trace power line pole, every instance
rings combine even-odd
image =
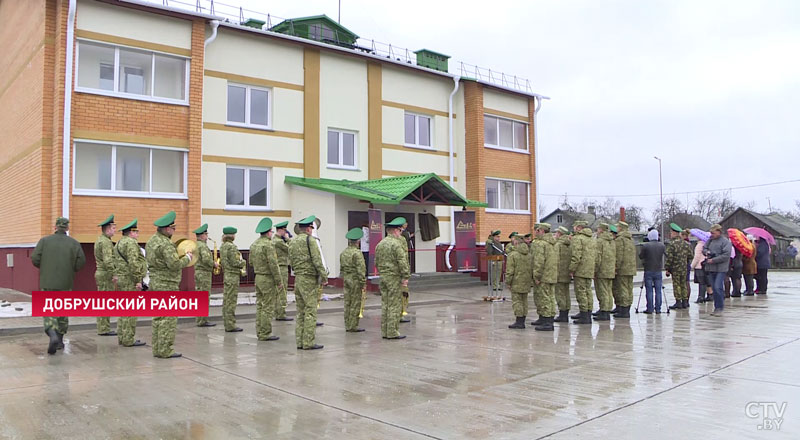
[[[341,0],[339,0],[338,3],[338,20],[337,20],[340,25],[341,23]]]
[[[664,226],[666,219],[664,216],[663,192],[662,168],[662,161],[659,157],[653,156],[659,163],[659,177],[660,197],[661,215],[662,219],[661,224],[661,239],[663,243],[665,239],[664,236]]]

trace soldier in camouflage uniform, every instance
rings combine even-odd
[[[532,256],[532,270],[535,293],[539,296],[539,301],[536,305],[538,314],[540,318],[539,324],[534,327],[536,331],[554,331],[553,325],[556,305],[555,294],[555,286],[558,280],[559,255],[555,247],[557,240],[550,232],[551,225],[547,223],[537,223],[535,226],[536,238],[535,242],[540,242]]]
[[[207,291],[210,299],[213,271],[218,265],[214,258],[212,253],[207,244],[208,236],[208,224],[204,224],[193,231],[196,236],[198,258],[194,268],[195,291]],[[201,317],[196,317],[196,326],[201,327],[212,327],[217,324],[209,322],[206,315]]]
[[[402,287],[407,285],[410,275],[408,256],[401,242],[402,225],[406,222],[403,217],[398,217],[385,225],[388,234],[377,246],[375,252],[375,264],[380,275],[380,287],[382,307],[381,323],[382,337],[386,339],[403,339],[406,335],[400,335],[398,329],[402,311]]]
[[[363,332],[364,328],[358,328],[360,311],[362,306],[362,292],[366,284],[366,264],[362,252],[361,254],[359,240],[364,236],[362,228],[352,228],[346,235],[348,242],[348,246],[340,255],[340,271],[344,284],[344,315],[345,327],[347,332]]]
[[[69,291],[73,289],[74,274],[80,270],[85,265],[86,259],[80,243],[66,234],[69,228],[69,220],[64,217],[58,217],[55,223],[55,232],[39,240],[31,256],[32,264],[39,269],[39,289],[43,291]],[[63,338],[67,331],[69,322],[68,317],[44,317],[44,330],[50,339],[47,352],[51,355],[64,347]]]
[[[178,257],[176,245],[170,240],[175,230],[174,222],[176,215],[173,210],[153,222],[158,231],[148,241],[145,246],[147,262],[150,274],[150,288],[154,291],[178,291],[182,275],[182,269],[190,264],[192,257],[192,253],[188,251],[184,257]],[[177,317],[154,317],[152,321],[152,349],[154,357],[163,358],[175,358],[180,357],[181,353],[176,353],[173,348],[177,323]]]
[[[316,217],[312,215],[301,220],[296,223],[301,233],[289,242],[289,261],[295,274],[295,291],[297,313],[296,342],[298,349],[311,350],[322,349],[323,345],[315,344],[315,332],[317,324],[317,307],[319,300],[319,291],[320,287],[328,284],[328,274],[321,257],[321,249],[312,234]]]
[[[670,227],[670,241],[666,247],[665,271],[667,278],[671,276],[673,280],[672,284],[676,302],[668,308],[673,309],[683,309],[689,307],[686,280],[688,268],[687,263],[691,261],[694,253],[688,251],[688,245],[682,238],[680,234],[683,230],[677,225],[671,222]]]
[[[613,240],[613,236],[607,223],[601,223],[597,229],[597,237],[596,241],[597,245],[595,284],[596,295],[599,302],[599,309],[596,315],[595,319],[599,321],[609,321],[613,305],[613,281],[616,271],[616,247]]]
[[[510,242],[505,245],[505,251],[508,257],[512,253],[514,248],[514,243],[513,239],[514,237],[519,235],[517,231],[510,233],[508,237]],[[522,240],[519,241],[522,242]]]
[[[559,256],[557,284],[555,286],[555,296],[560,315],[553,321],[569,323],[569,311],[571,303],[570,294],[570,284],[571,280],[569,268],[571,257],[571,237],[568,230],[564,227],[560,225],[555,234],[556,241],[555,249]]]
[[[272,335],[272,315],[275,310],[275,304],[279,291],[283,289],[280,270],[272,239],[272,220],[266,216],[258,224],[255,232],[261,235],[250,247],[250,262],[254,269],[257,301],[256,322],[257,337],[259,341],[270,341],[279,340],[278,336]]]
[[[409,268],[410,266],[410,262],[409,245],[414,234],[407,231],[408,224],[404,223],[401,228],[401,234],[398,238],[406,253],[407,258],[409,261]],[[400,323],[407,323],[412,321],[403,315],[403,312],[407,313],[408,306],[410,298],[409,289],[407,285],[401,285],[401,292],[402,298]]]
[[[492,232],[492,234],[488,236],[485,245],[485,252],[487,256],[503,255],[504,253],[503,248],[499,241],[499,237],[501,233],[500,229]],[[495,261],[489,260],[488,265],[491,272],[492,290],[494,291],[501,290],[500,286],[502,275],[503,261],[501,260]]]
[[[533,235],[532,233],[528,233],[523,236],[523,243],[529,247],[529,251],[534,249],[531,247],[534,240]]]
[[[278,296],[275,306],[275,316],[277,321],[292,321],[293,319],[286,316],[287,296],[289,273],[289,267],[288,245],[290,238],[287,230],[288,220],[275,225],[276,232],[272,239],[276,254],[278,259],[278,263],[281,274],[281,283],[283,288],[278,290]]]
[[[226,332],[241,332],[242,328],[236,326],[235,312],[238,301],[238,290],[241,277],[241,269],[247,266],[234,242],[235,235],[238,231],[235,227],[225,226],[223,230],[222,244],[220,248],[221,262],[223,269],[223,317],[224,327]]]
[[[118,279],[117,286],[118,291],[134,292],[142,290],[142,281],[147,271],[147,264],[138,242],[138,219],[134,220],[122,228],[122,237],[116,245],[114,255],[116,260],[115,273]],[[118,344],[126,347],[145,346],[145,342],[135,339],[137,317],[133,316],[118,317],[117,326]]]
[[[580,220],[573,223],[575,234],[571,241],[571,259],[569,269],[574,281],[574,287],[577,301],[579,305],[579,313],[572,316],[575,324],[592,324],[591,311],[593,305],[591,283],[595,274],[596,264],[596,256],[597,252],[595,242],[592,238],[592,232],[587,226],[587,222]]]
[[[116,226],[114,222],[114,215],[112,214],[98,225],[101,229],[101,234],[94,243],[94,254],[96,262],[96,268],[95,277],[97,288],[99,292],[116,290],[116,284],[118,280],[114,272],[114,244],[110,238],[116,233]],[[110,317],[97,317],[97,334],[101,336],[115,336],[117,333],[111,330],[110,321]]]
[[[616,306],[615,318],[631,318],[629,313],[633,298],[633,278],[636,273],[636,260],[637,256],[635,246],[627,223],[620,221],[616,227],[616,231],[617,235],[615,239],[616,249],[616,276],[613,283],[613,289],[614,299]],[[611,232],[616,232],[613,228]]]
[[[534,275],[534,259],[536,255],[543,256],[545,244],[538,233],[534,240],[528,241],[528,239],[532,234],[527,234],[522,237],[522,244],[528,247],[529,251],[528,255],[531,261],[531,274]],[[537,285],[534,278],[532,281],[532,286],[534,305],[538,313],[544,306],[542,302],[541,292],[537,291]],[[544,321],[540,313],[537,320],[531,322],[530,324],[536,326],[542,324]],[[535,224],[540,226],[540,222]],[[534,230],[536,230],[536,226],[535,226]]]
[[[511,240],[513,247],[513,252],[508,255],[505,274],[506,284],[511,291],[512,301],[512,307],[515,317],[515,322],[507,327],[514,329],[524,329],[526,316],[528,311],[528,297],[532,284],[532,280],[531,263],[529,253],[529,248],[523,242],[522,236],[514,235]]]

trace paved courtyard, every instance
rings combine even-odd
[[[552,333],[507,329],[512,320],[510,303],[476,302],[484,290],[418,292],[411,323],[401,325],[407,340],[387,341],[380,339],[380,313],[373,298],[362,322],[365,334],[344,333],[341,313],[329,309],[320,316],[325,325],[316,333],[324,351],[297,351],[294,344],[294,323],[275,323],[278,342],[256,342],[253,320],[240,320],[244,333],[225,334],[220,327],[198,329],[186,323],[179,326],[175,348],[185,356],[178,360],[153,359],[149,348],[120,348],[114,338],[103,338],[86,329],[68,332],[65,352],[46,356],[46,337],[42,332],[0,336],[0,438],[20,439],[155,438],[173,439],[328,438],[370,439],[701,438],[800,438],[800,318],[800,273],[772,274],[769,296],[728,299],[724,318],[710,318],[711,304],[665,315],[633,314],[630,321],[596,323],[590,326],[561,325]],[[760,408],[748,402],[786,403],[780,431],[764,431]],[[150,326],[139,326],[137,336],[150,342]]]

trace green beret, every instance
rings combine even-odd
[[[124,231],[131,229],[133,230],[137,230],[138,228],[138,219],[135,219],[123,227],[122,228],[121,230]]]
[[[674,223],[670,223],[670,225],[669,225],[672,230],[676,232],[682,232],[683,229],[681,227]]]
[[[500,230],[496,230],[491,233],[492,236],[499,236],[501,235],[501,231]]]
[[[623,221],[619,221],[617,224],[617,227],[621,230],[628,230],[629,226],[628,223],[627,223]]]
[[[404,217],[397,217],[390,222],[385,224],[386,227],[393,228],[401,227],[408,222],[406,220]]]
[[[618,233],[618,230],[616,226],[612,224],[613,225],[609,225],[609,227],[610,231],[614,233]]]
[[[208,228],[208,224],[206,223],[201,226],[193,231],[195,234],[200,235],[207,232]]]
[[[114,224],[114,214],[112,214],[109,216],[103,221],[97,226],[102,227],[110,224]]]
[[[235,234],[238,232],[237,228],[230,226],[225,226],[223,229],[223,234],[227,234],[225,235],[231,234]]]
[[[313,215],[307,217],[296,222],[297,225],[303,226],[307,226],[313,224],[316,219],[317,218]]]
[[[255,230],[256,233],[260,234],[268,232],[272,228],[273,224],[272,220],[267,217],[265,217],[260,220]],[[236,231],[235,231],[231,233],[236,233]]]
[[[166,214],[160,218],[154,221],[154,225],[158,227],[165,227],[173,225],[175,221],[176,215],[175,211],[171,211]]]
[[[524,235],[524,238],[531,238],[533,234],[532,233],[528,233]]]
[[[55,226],[59,228],[67,228],[69,225],[69,219],[65,217],[58,217],[55,222]]]
[[[288,221],[284,221],[274,225],[276,229],[280,229],[285,228],[287,227],[289,222]]]
[[[559,226],[557,230],[557,231],[563,233],[561,234],[567,235],[569,234],[569,230],[563,226]]]
[[[518,232],[514,231],[516,232],[512,232],[508,237],[510,239],[514,237],[519,235]]]
[[[360,228],[352,228],[346,233],[345,237],[349,240],[358,240],[362,238],[364,234],[363,235],[363,230]]]
[[[578,220],[573,222],[573,227],[581,226],[586,227],[588,226],[588,222],[583,220]]]

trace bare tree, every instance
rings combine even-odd
[[[663,212],[659,203],[653,211],[653,223],[657,225],[666,221],[679,213],[685,212],[684,206],[678,198],[674,197],[665,198],[663,205]]]
[[[642,227],[646,224],[646,220],[644,214],[644,210],[642,207],[634,205],[630,205],[625,208],[625,213],[626,223],[628,223],[631,230],[638,231],[642,230]]]
[[[720,194],[716,206],[716,220],[718,221],[732,213],[739,207],[735,200],[731,197],[731,191],[727,191]]]
[[[716,193],[701,193],[696,196],[692,209],[692,213],[706,219],[710,218],[715,211],[718,200]]]

